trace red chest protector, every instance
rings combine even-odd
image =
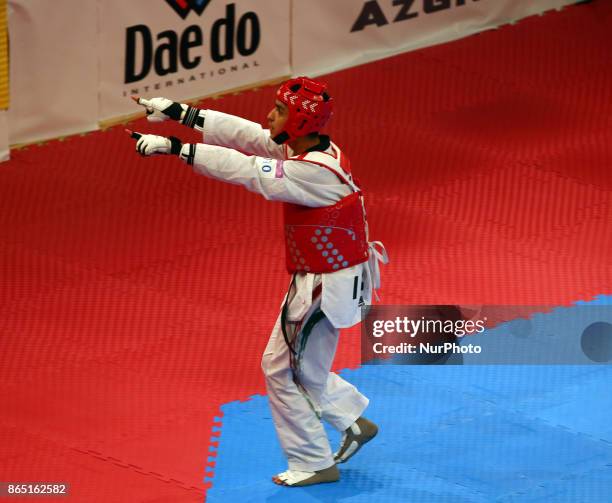
[[[309,152],[298,158],[323,167],[333,172],[344,183],[350,186],[353,192],[333,205],[315,208],[288,203],[284,203],[284,219],[286,258],[287,270],[291,273],[301,271],[315,273],[327,273],[350,267],[368,260],[368,245],[367,226],[362,194],[360,189],[351,177],[349,160],[338,150],[332,147],[336,152],[336,157],[322,152]]]

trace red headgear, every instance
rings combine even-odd
[[[327,122],[332,114],[333,101],[326,91],[327,85],[302,76],[285,81],[277,91],[276,98],[288,107],[288,118],[283,131],[272,139],[276,142],[281,144],[298,137],[319,131]]]

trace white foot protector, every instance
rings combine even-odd
[[[281,473],[274,477],[274,482],[278,484],[277,480],[280,481],[281,485],[286,485],[288,486],[295,485],[308,479],[314,476],[315,472],[302,471],[292,470],[288,470]]]
[[[304,486],[325,483],[336,482],[340,479],[340,474],[336,465],[335,464],[327,468],[314,472],[306,471],[288,470],[279,474],[272,478],[273,482],[279,485],[288,486]]]

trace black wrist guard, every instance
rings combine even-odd
[[[181,114],[183,110],[180,104],[176,102],[173,102],[170,106],[163,110],[162,111],[163,113],[169,117],[174,120],[179,121],[181,117]]]
[[[179,155],[181,151],[183,145],[181,141],[177,138],[173,136],[171,136],[167,139],[169,139],[171,143],[171,149],[170,153],[174,155]]]

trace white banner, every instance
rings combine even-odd
[[[177,100],[185,100],[276,78],[290,73],[289,58],[290,41],[289,26],[290,0],[238,0],[234,2],[218,0],[106,0],[100,3],[100,30],[99,34],[101,85],[100,90],[100,116],[101,120],[136,112],[129,95],[162,96]]]
[[[402,52],[453,40],[534,14],[573,3],[577,0],[332,0],[293,0],[292,29],[292,62],[294,75],[319,75],[394,55]]]
[[[96,1],[56,0],[9,0],[8,6],[10,50],[10,88],[9,131],[11,144],[29,142],[96,129],[98,125],[98,69],[96,44],[97,16]]]

